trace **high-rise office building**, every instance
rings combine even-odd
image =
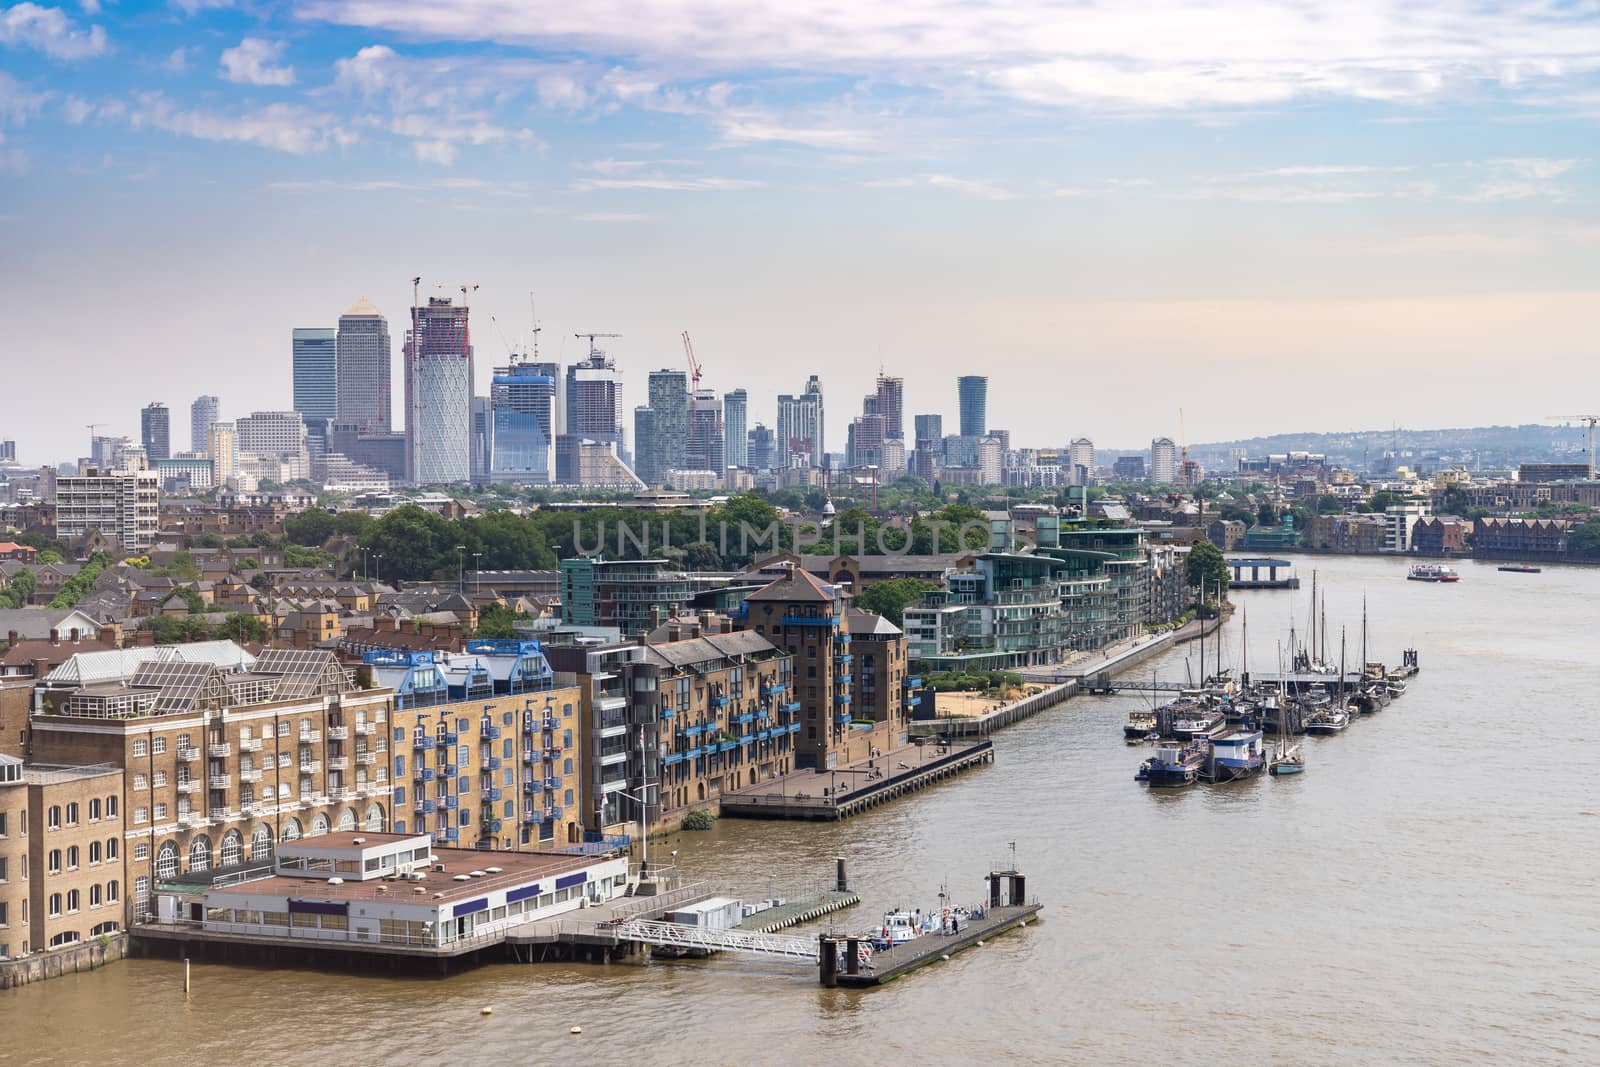
[[[622,461],[620,454],[624,441],[619,404],[621,383],[613,360],[592,344],[587,359],[567,367],[564,395],[563,430],[557,437],[556,458],[556,480],[563,485],[616,485],[637,480]]]
[[[849,440],[847,447],[846,465],[852,467],[882,466],[886,421],[885,416],[878,412],[868,412],[852,422],[849,431]]]
[[[237,450],[242,453],[278,454],[298,453],[305,450],[307,431],[303,415],[297,411],[268,411],[252,413],[237,420],[235,426]]]
[[[7,463],[15,463],[17,454],[15,440],[4,440],[0,442],[0,462]]]
[[[470,401],[470,469],[472,482],[481,484],[489,480],[492,461],[492,406],[490,396],[473,396]]]
[[[337,393],[338,375],[336,363],[336,331],[331,328],[295,328],[292,332],[292,408],[303,416],[309,434],[325,445],[329,425],[338,413]]]
[[[191,405],[191,424],[190,451],[201,452],[209,449],[209,430],[212,424],[220,421],[220,399],[216,396],[200,396]]]
[[[747,425],[748,413],[748,395],[744,389],[735,389],[723,395],[723,413],[725,429],[724,462],[727,467],[745,468],[749,466]]]
[[[141,409],[141,439],[148,460],[152,466],[155,462],[171,458],[172,454],[170,443],[170,411],[164,403],[154,402]]]
[[[658,463],[655,441],[655,409],[647,405],[641,405],[634,408],[634,425],[633,442],[635,458],[634,472],[646,485],[655,486],[661,484],[663,472]]]
[[[775,468],[802,466],[823,467],[825,448],[825,431],[823,397],[819,378],[814,375],[809,378],[804,393],[797,397],[786,394],[778,396],[777,453],[772,461]]]
[[[914,442],[931,441],[941,445],[944,437],[942,426],[942,414],[921,414],[914,417]]]
[[[747,468],[754,471],[763,471],[772,469],[773,465],[776,439],[773,430],[759,423],[748,432]]]
[[[239,453],[234,422],[213,422],[208,426],[206,440],[206,451],[212,463],[214,484],[224,486],[237,475]]]
[[[335,342],[337,419],[340,423],[354,424],[362,433],[388,433],[391,428],[391,348],[386,319],[363,295],[339,318]]]
[[[724,456],[724,433],[722,403],[712,389],[698,389],[690,396],[688,445],[685,464],[687,469],[715,471],[720,477],[725,467]]]
[[[469,330],[469,307],[455,305],[451,298],[430,297],[426,306],[414,306],[406,350],[406,378],[408,478],[419,485],[469,482],[472,471],[471,427],[472,357]]]
[[[994,485],[1003,483],[1004,446],[1001,439],[993,436],[986,436],[978,440],[977,451],[977,466],[979,470],[979,485]]]
[[[547,373],[548,365],[531,363],[514,363],[495,369],[490,398],[492,409],[492,448],[491,481],[546,485],[551,480],[551,463],[554,432],[555,377]]]
[[[1076,438],[1070,442],[1068,451],[1069,477],[1073,485],[1085,485],[1089,483],[1095,464],[1093,442],[1087,438]]]
[[[649,373],[648,381],[648,401],[654,413],[652,424],[652,438],[648,445],[651,455],[645,460],[646,442],[635,440],[635,453],[640,465],[645,465],[655,472],[656,478],[644,480],[656,484],[668,470],[683,469],[690,466],[687,459],[689,444],[689,421],[688,375],[683,371],[663,369]]]
[[[981,438],[987,434],[986,405],[987,387],[987,376],[963,376],[958,378],[958,390],[960,435],[964,437]]]
[[[1174,485],[1179,482],[1178,451],[1174,443],[1170,438],[1163,437],[1152,440],[1151,448],[1150,481],[1161,484]]]
[[[884,417],[884,440],[903,440],[903,396],[904,382],[902,378],[879,374],[876,384],[876,413]]]

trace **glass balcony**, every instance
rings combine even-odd
[[[436,735],[435,742],[437,747],[445,747],[452,746],[458,743],[458,735],[454,732],[443,732]]]
[[[413,735],[412,746],[414,751],[420,751],[432,748],[434,743],[432,738],[424,734],[419,733]]]

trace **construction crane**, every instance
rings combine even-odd
[[[516,350],[510,343],[499,324],[495,316],[491,313],[490,318],[491,322],[495,327],[504,347],[506,348],[510,362],[514,365],[518,362],[519,356]]]
[[[697,390],[703,373],[703,368],[697,359],[692,346],[692,342],[688,331],[683,331],[681,336],[686,355],[691,378],[691,391]]]
[[[458,287],[461,294],[461,306],[467,306],[469,290],[474,293],[478,290],[479,286],[476,284],[463,284]]]
[[[1186,432],[1183,407],[1180,407],[1180,460],[1179,477],[1182,482],[1187,485],[1188,476]]]
[[[597,355],[602,354],[595,346],[595,339],[609,339],[620,338],[622,334],[597,332],[577,332],[573,336],[579,339],[587,338],[589,342],[589,357],[592,361]]]
[[[1550,416],[1546,418],[1552,421],[1569,422],[1582,422],[1587,424],[1587,440],[1589,455],[1589,467],[1592,478],[1596,470],[1596,427],[1600,422],[1600,415],[1584,415]]]

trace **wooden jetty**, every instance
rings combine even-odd
[[[721,815],[730,817],[838,821],[994,760],[993,742],[985,739],[966,745],[936,745],[931,743],[893,750],[870,761],[829,770],[797,772],[732,793],[723,793],[720,804]]]

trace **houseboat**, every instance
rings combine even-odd
[[[1260,773],[1267,766],[1262,730],[1232,730],[1211,740],[1210,778],[1213,783],[1221,783],[1254,776]]]
[[[1156,754],[1144,762],[1136,778],[1147,782],[1151,788],[1166,788],[1186,786],[1195,782],[1199,777],[1206,764],[1210,750],[1210,743],[1204,739],[1185,742],[1165,741],[1156,744]]]
[[[1124,736],[1127,741],[1142,741],[1158,730],[1158,722],[1155,713],[1149,710],[1137,710],[1130,713],[1128,721],[1124,727]]]

